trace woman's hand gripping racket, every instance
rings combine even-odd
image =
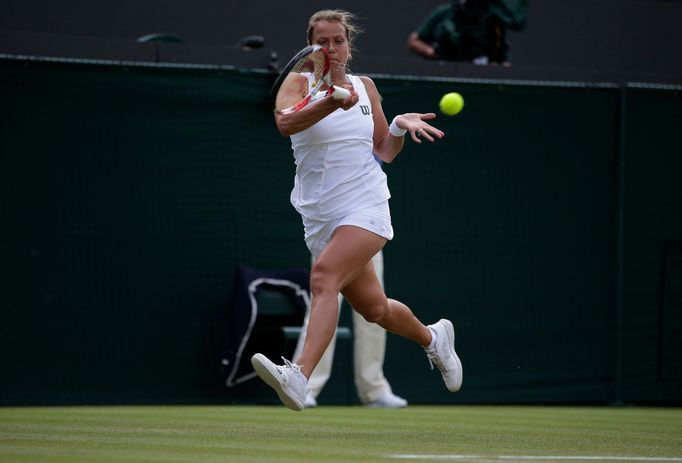
[[[326,49],[318,45],[313,45],[305,48],[296,54],[287,64],[274,83],[271,93],[274,98],[276,111],[281,114],[287,114],[295,112],[313,102],[330,95],[336,100],[344,100],[352,94],[347,89],[331,85],[331,67]]]

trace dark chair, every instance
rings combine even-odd
[[[254,353],[259,352],[276,361],[282,356],[291,359],[306,313],[310,306],[309,274],[307,269],[292,269],[280,271],[262,271],[245,267],[238,267],[236,275],[232,302],[229,309],[228,346],[226,354],[222,361],[227,386],[232,387],[254,377],[255,373],[249,359]]]

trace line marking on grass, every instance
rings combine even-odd
[[[682,461],[682,457],[656,457],[634,456],[560,456],[550,455],[544,456],[540,455],[524,456],[502,455],[440,455],[418,454],[390,454],[385,457],[398,459],[417,460],[446,461],[456,461],[467,460],[479,462],[492,462],[504,460],[523,461],[536,461],[540,460],[551,461],[631,461],[654,462],[673,462]]]

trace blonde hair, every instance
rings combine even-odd
[[[350,47],[352,47],[356,36],[363,31],[353,22],[358,18],[353,14],[344,10],[334,9],[330,9],[326,10],[322,10],[315,13],[310,17],[308,25],[307,36],[308,45],[312,44],[313,31],[317,22],[324,20],[329,21],[338,21],[346,30],[346,37]]]

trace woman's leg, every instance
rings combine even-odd
[[[335,331],[338,317],[338,294],[341,290],[354,309],[369,321],[378,324],[387,330],[412,340],[424,346],[430,361],[438,367],[449,390],[458,391],[462,382],[462,367],[454,349],[454,330],[450,321],[444,319],[429,327],[423,325],[405,305],[397,301],[387,299],[376,275],[371,259],[385,245],[386,239],[362,228],[345,224],[335,230],[330,241],[318,258],[311,272],[312,305],[305,344],[296,365],[286,361],[283,367],[278,366],[261,354],[255,354],[251,360],[257,374],[276,391],[283,404],[292,409],[299,411],[303,409],[308,388],[307,381],[330,342]]]
[[[365,229],[345,224],[335,230],[329,243],[316,260],[311,272],[310,280],[312,296],[312,306],[304,348],[296,362],[308,379],[332,339],[338,320],[338,293],[361,274],[370,274],[376,279],[371,262],[372,257],[385,245],[386,239]],[[383,296],[383,291],[377,280],[379,291]]]
[[[373,267],[366,266],[356,278],[342,290],[344,296],[355,310],[368,321],[379,325],[388,331],[414,341],[424,347],[428,346],[431,341],[431,333],[427,326],[420,322],[410,309],[404,304],[396,300],[387,298],[374,271]]]
[[[366,266],[364,270],[349,284],[344,287],[343,294],[356,311],[369,321],[376,323],[389,331],[414,341],[423,346],[432,365],[437,366],[441,373],[447,389],[454,392],[460,390],[463,375],[461,362],[455,351],[454,344],[455,338],[453,325],[449,320],[443,319],[427,327],[421,323],[407,306],[397,300],[387,299],[381,288],[375,273],[372,267]]]

